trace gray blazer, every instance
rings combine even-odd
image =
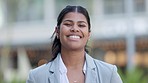
[[[113,65],[97,60],[92,58],[90,55],[86,54],[86,73],[85,77],[86,75],[85,83],[122,83],[122,81],[118,73],[117,74],[117,69],[115,65]],[[55,60],[36,68],[30,71],[29,75],[27,79],[26,83],[60,83],[59,79],[60,77],[59,72],[59,68],[58,68],[59,66],[58,61],[60,61],[56,58]]]

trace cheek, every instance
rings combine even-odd
[[[68,30],[66,27],[61,27],[60,30],[60,37],[63,38],[64,34],[65,36]]]
[[[61,25],[60,30],[61,32],[65,32],[68,31],[68,27]]]
[[[90,32],[87,32],[85,35],[86,38],[85,38],[87,42],[90,38]]]
[[[88,32],[86,35],[86,36],[87,41],[90,37],[90,34]]]
[[[85,36],[89,38],[90,36],[90,31],[89,33],[88,29],[84,29],[83,32]]]

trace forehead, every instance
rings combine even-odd
[[[63,21],[66,20],[78,21],[82,21],[87,22],[86,18],[83,14],[76,12],[70,12],[68,13],[64,16]]]

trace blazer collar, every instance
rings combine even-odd
[[[94,60],[91,56],[86,53],[85,57],[86,59],[86,75],[85,73],[86,76],[85,83],[98,83],[97,80],[97,73],[96,66],[94,62]],[[59,72],[60,74],[59,69],[59,56],[60,52],[55,59],[56,60],[52,60],[54,61],[48,63],[49,67],[48,65],[49,71],[49,78],[48,79],[49,83],[60,83],[60,81],[59,77],[60,79],[59,75],[60,77]]]
[[[59,58],[60,52],[55,59],[56,60],[54,60],[51,62],[49,63],[51,63],[49,67],[49,72],[53,72],[57,70],[58,72],[59,68],[59,60],[60,56]],[[96,66],[94,62],[94,60],[91,56],[86,53],[85,55],[87,67],[91,69],[92,69],[96,68]]]
[[[86,59],[86,63],[88,68],[92,69],[96,68],[96,66],[94,62],[94,60],[91,56],[86,53],[85,57]]]
[[[60,83],[59,80],[60,80],[59,77],[60,79],[59,75],[60,77],[59,72],[59,53],[56,58],[51,62],[49,62],[49,68],[48,66],[49,70],[49,78],[48,79],[49,83]]]
[[[94,60],[91,56],[86,53],[86,57],[85,55],[86,59],[86,63],[87,67],[86,72],[86,76],[85,83],[99,83],[97,80],[97,70],[96,66],[94,62]],[[93,80],[92,81],[92,79],[93,79]]]

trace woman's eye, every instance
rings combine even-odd
[[[77,25],[80,27],[86,27],[86,25],[82,24]]]
[[[72,24],[68,23],[63,24],[67,26],[72,26]]]

